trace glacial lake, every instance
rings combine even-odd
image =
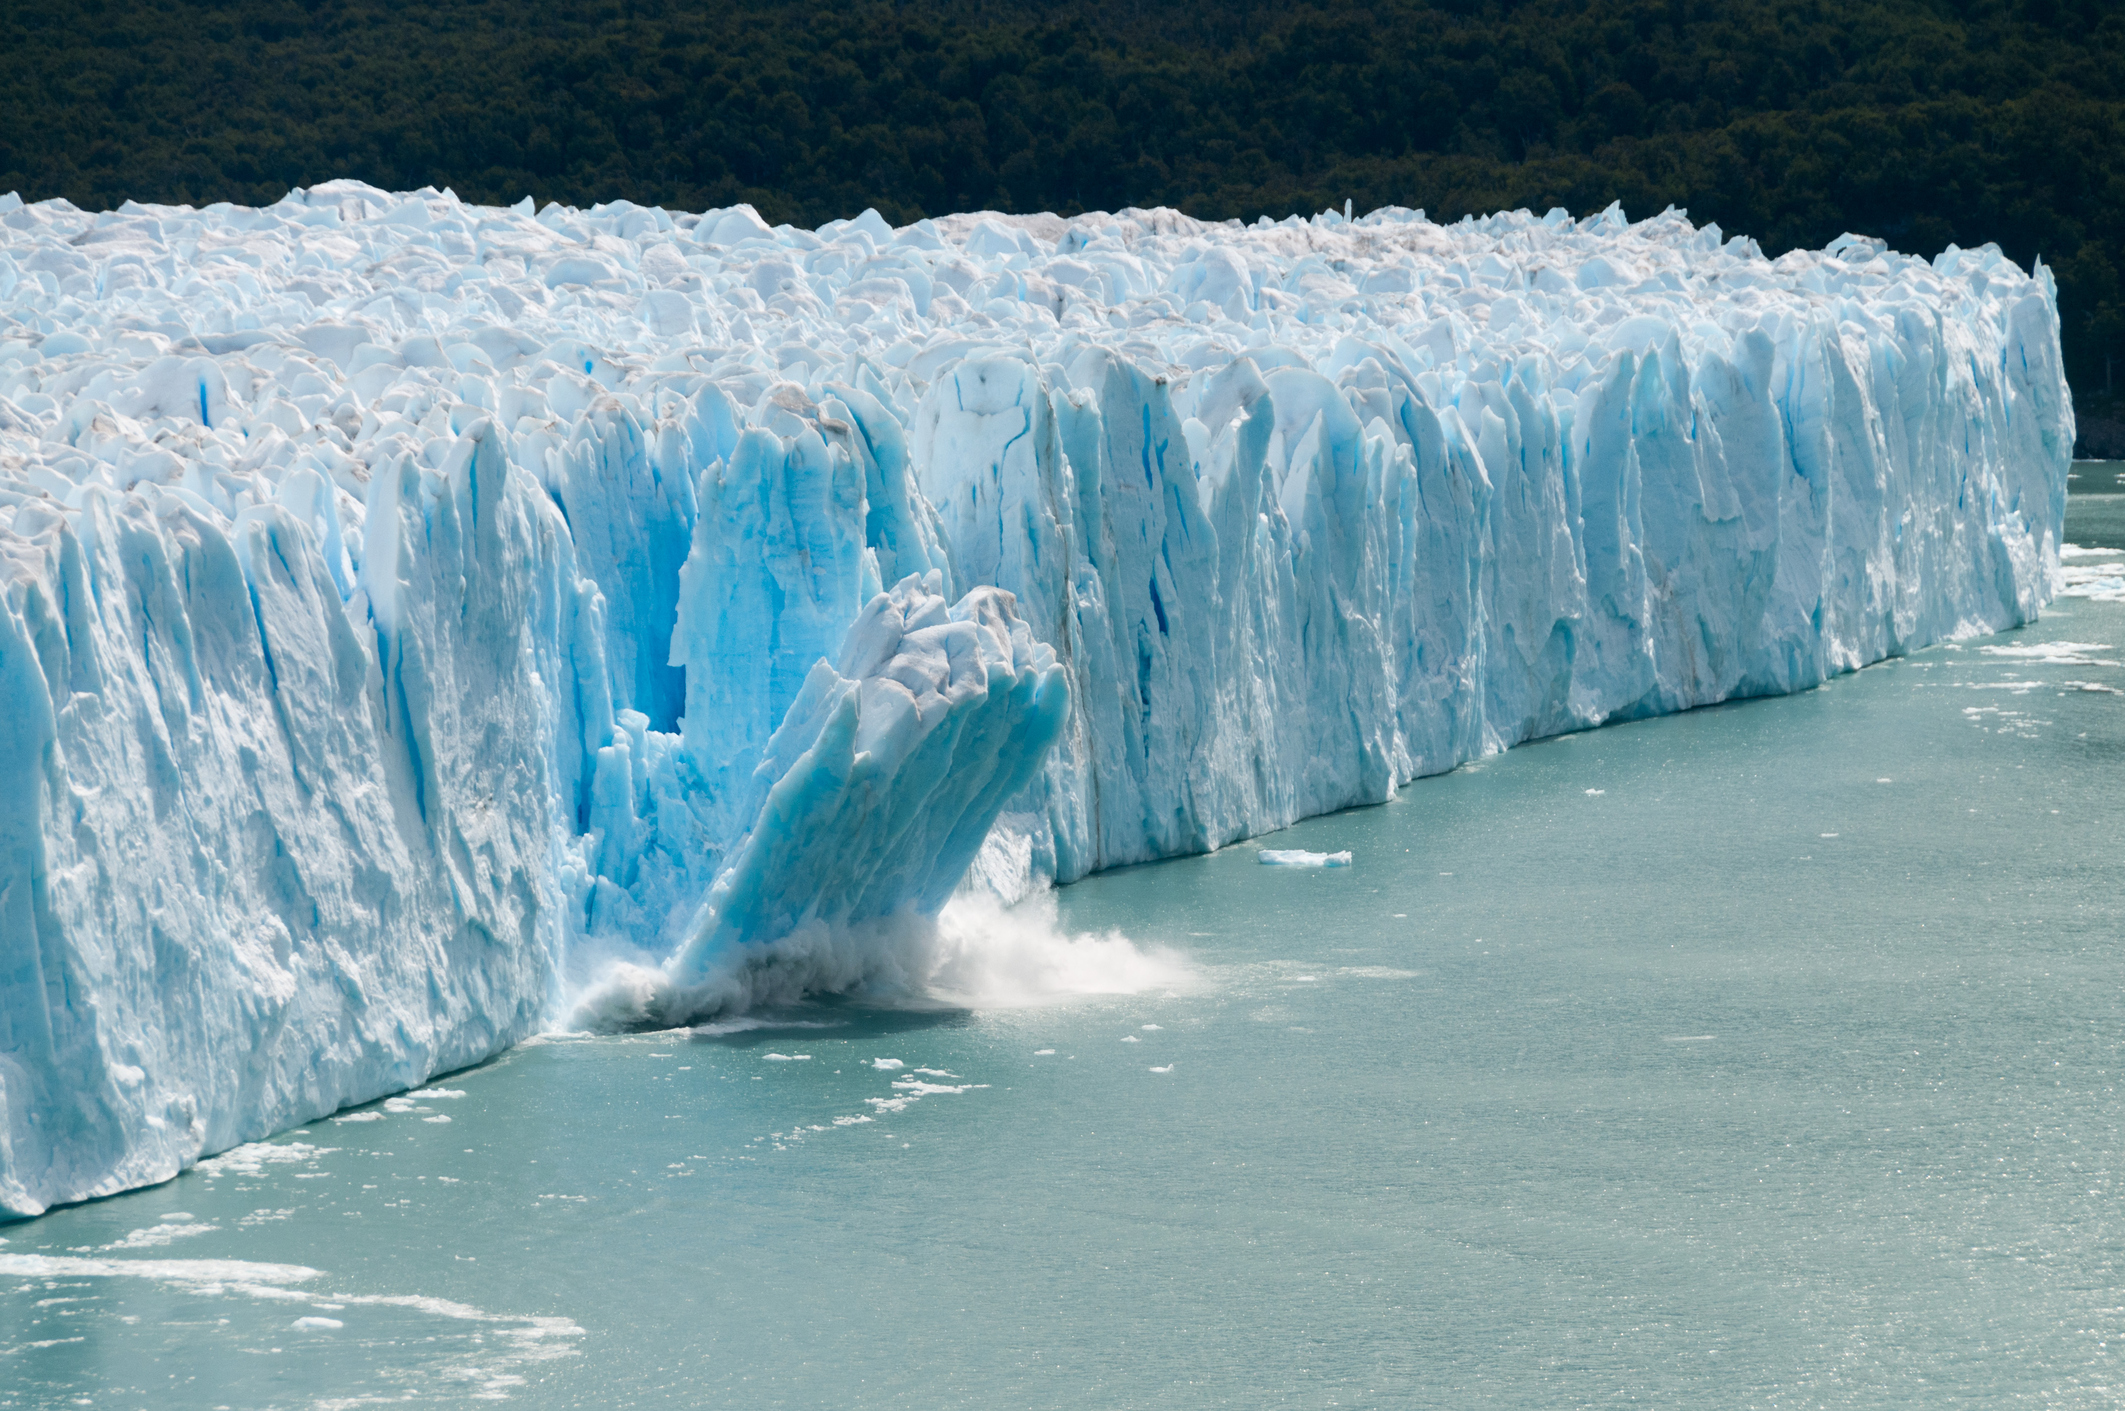
[[[2120,850],[2125,818],[2125,603],[2062,599],[2031,629],[1912,654],[1793,698],[1748,702],[1531,745],[1250,845],[1086,880],[1019,921],[1026,986],[1114,971],[1140,992],[1052,1004],[911,1011],[832,1003],[712,1032],[540,1040],[427,1089],[239,1150],[165,1185],[0,1229],[0,1407],[287,1408],[499,1400],[527,1408],[1694,1406],[2114,1406],[2125,1392],[2125,1222],[2120,1212]],[[2068,539],[2125,548],[2125,492],[2110,465],[2077,466]],[[1347,870],[1262,867],[1256,846],[1353,852]]]

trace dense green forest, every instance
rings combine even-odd
[[[100,209],[125,200],[270,202],[290,186],[350,174],[387,187],[450,186],[469,200],[630,200],[696,209],[748,199],[770,218],[812,224],[874,205],[895,221],[963,208],[1060,211],[1167,203],[1205,217],[1280,215],[1343,203],[1424,206],[1436,219],[1516,206],[1653,213],[1672,203],[1778,251],[1860,230],[1919,253],[1995,240],[2020,262],[2041,254],[2060,278],[2070,372],[2085,416],[2125,402],[2125,290],[2125,3],[2091,0],[1256,0],[856,0],[834,5],[738,0],[12,0],[0,10],[0,188]]]

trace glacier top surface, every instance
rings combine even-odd
[[[1917,260],[1861,236],[1769,261],[1753,244],[1672,212],[1632,224],[1615,208],[1588,219],[1510,213],[1441,226],[1407,210],[1217,225],[1164,209],[1072,217],[960,214],[893,230],[873,213],[811,231],[766,225],[749,207],[684,216],[622,202],[589,210],[473,207],[434,190],[395,194],[340,180],[298,191],[269,208],[127,206],[94,215],[57,200],[0,211],[0,492],[11,507],[46,497],[76,504],[82,485],[171,484],[227,517],[304,467],[340,489],[342,518],[357,539],[363,489],[380,459],[410,451],[434,467],[470,408],[529,438],[556,437],[600,394],[633,393],[654,423],[658,400],[715,380],[758,417],[777,383],[814,387],[866,363],[888,393],[919,391],[945,366],[990,349],[1057,362],[1094,343],[1179,380],[1237,357],[1337,374],[1385,348],[1435,405],[1531,356],[1566,400],[1615,355],[1681,338],[1685,354],[1728,352],[1739,331],[1792,332],[1807,322],[1890,324],[1901,315],[1998,318],[2031,279],[1991,247]]]

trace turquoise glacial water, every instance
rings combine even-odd
[[[2125,548],[2125,461],[2077,462],[2070,475],[2069,486],[2072,513],[2068,537],[2070,542],[2092,547]]]
[[[154,1188],[0,1230],[0,1407],[296,1407],[501,1400],[528,1408],[863,1407],[2116,1406],[2125,1381],[2125,1231],[2119,1212],[2121,985],[2117,873],[2125,821],[2125,604],[2065,599],[2029,630],[1913,654],[1800,697],[1739,704],[1542,743],[1406,788],[1393,804],[1307,822],[1259,844],[1354,853],[1348,870],[1264,868],[1253,846],[1096,877],[1060,893],[1052,923],[1018,918],[1003,954],[1140,990],[1061,1003],[910,1011],[824,1003],[750,1029],[536,1042],[424,1094],[311,1125]],[[2117,503],[2076,500],[2068,537],[2101,542]],[[1134,947],[1057,937],[1123,931]]]

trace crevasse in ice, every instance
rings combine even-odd
[[[0,205],[0,1210],[22,1213],[163,1178],[208,1153],[477,1060],[549,1023],[668,1023],[810,988],[860,987],[964,885],[1011,897],[1109,865],[1221,846],[1538,735],[1783,690],[1945,637],[2025,622],[2056,585],[2072,411],[2060,370],[2053,285],[1986,248],[1917,261],[1856,236],[1776,260],[1687,219],[1508,215],[1442,227],[1403,209],[1239,227],[1159,211],[770,228],[747,206],[696,217],[629,205],[496,209],[336,181],[262,209]]]

